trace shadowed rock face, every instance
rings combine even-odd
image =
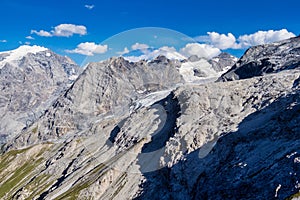
[[[298,175],[300,171],[299,107],[300,101],[299,85],[300,71],[296,68],[289,70],[278,70],[268,74],[252,74],[249,78],[242,80],[219,82],[208,81],[186,83],[179,71],[184,62],[159,57],[151,61],[129,62],[121,58],[114,58],[98,63],[91,63],[72,85],[56,99],[40,117],[6,144],[2,149],[4,153],[0,157],[0,198],[9,199],[86,199],[90,198],[99,199],[274,199],[288,198],[299,191]],[[298,39],[293,39],[261,47],[260,51],[249,50],[242,58],[254,58],[263,53],[263,47],[268,51],[273,46],[279,45],[298,46]],[[281,63],[279,52],[283,48],[279,47],[270,54],[270,58],[276,54],[277,61]],[[288,55],[282,54],[283,63],[289,59],[291,50]],[[203,63],[195,57],[189,60],[194,63]],[[228,55],[220,55],[219,59],[227,59]],[[205,61],[206,73],[209,65]]]
[[[233,67],[219,78],[219,81],[229,81],[250,78],[254,76],[261,76],[265,74],[278,72],[284,70],[299,68],[300,66],[300,36],[293,38],[289,39],[275,43],[251,47]]]
[[[6,58],[13,54],[19,55],[22,48],[20,48],[8,53],[2,54],[3,58],[1,62],[0,73],[0,114],[0,136],[3,140],[7,137],[10,138],[14,136],[24,128],[30,125],[40,117],[46,108],[48,108],[55,99],[60,95],[62,91],[67,89],[74,80],[79,74],[81,70],[75,63],[68,58],[60,56],[46,49],[44,50],[33,53],[29,52],[35,47],[31,47],[28,53],[26,53],[20,57],[14,56],[17,58],[6,61]]]
[[[170,199],[221,199],[232,198],[241,199],[274,198],[276,189],[280,184],[282,189],[278,191],[278,196],[281,200],[298,192],[298,185],[296,177],[300,169],[297,160],[297,155],[292,153],[299,151],[300,147],[298,134],[300,126],[298,122],[299,114],[299,90],[292,86],[299,76],[299,72],[287,73],[281,73],[258,78],[199,86],[179,88],[177,98],[181,100],[181,115],[177,121],[178,131],[166,146],[168,154],[164,157],[170,167],[146,174],[147,180],[143,184],[144,189],[141,195],[141,199],[161,198]],[[175,159],[176,155],[185,155],[183,159]],[[286,80],[291,78],[291,82]]]
[[[238,131],[230,133],[219,139],[217,144],[209,156],[200,161],[196,164],[199,175],[192,192],[193,199],[205,199],[209,198],[214,199],[230,199],[234,198],[239,199],[259,199],[263,198],[270,199],[285,199],[298,192],[299,188],[298,180],[300,171],[299,158],[300,140],[299,136],[300,130],[300,126],[299,122],[300,118],[300,95],[299,90],[294,93],[281,97],[264,109],[248,116],[240,123]],[[260,126],[251,125],[252,130],[249,130],[249,123],[255,123],[256,118],[261,118],[265,115],[262,113],[269,113],[270,120],[266,123]]]

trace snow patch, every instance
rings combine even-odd
[[[214,58],[212,59],[216,62],[219,62],[221,60],[218,58]]]
[[[238,166],[241,168],[243,168],[247,166],[247,163],[240,162],[239,164],[238,162]]]
[[[275,197],[278,197],[278,193],[281,188],[281,184],[279,184],[275,191]]]
[[[73,81],[77,79],[78,77],[78,75],[71,75],[70,77],[69,75],[69,80],[72,80]]]
[[[29,53],[31,53],[35,54],[39,52],[45,51],[49,50],[47,48],[35,45],[34,46],[24,45],[17,48],[18,49],[2,52],[0,53],[3,54],[7,54],[7,55],[0,63],[0,70],[4,65],[5,63],[17,61],[24,57],[25,56]]]
[[[288,158],[290,158],[297,154],[297,152],[294,152],[288,155],[285,156]]]
[[[172,90],[173,89],[169,89],[167,90],[159,91],[148,94],[141,98],[137,101],[133,103],[130,107],[131,112],[132,112],[142,107],[148,107],[152,105],[154,103],[160,100],[165,98],[169,95]]]
[[[214,77],[218,77],[219,75],[212,67],[212,66],[207,60],[203,59],[200,60],[195,62],[189,62],[183,63],[179,69],[179,72],[183,77],[186,82],[194,82],[199,80],[206,79]],[[204,77],[199,77],[194,75],[194,70],[197,70],[204,73],[205,74]]]
[[[300,163],[300,157],[296,157],[294,160],[294,163]]]

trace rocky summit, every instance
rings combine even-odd
[[[0,94],[0,110],[1,114],[0,121],[0,144],[6,140],[16,135],[23,129],[30,126],[34,122],[36,121],[61,93],[62,91],[67,89],[77,77],[82,70],[69,58],[58,55],[43,47],[35,46],[28,46],[24,45],[15,50],[0,53],[0,81],[1,85]]]
[[[238,60],[232,56],[224,53],[210,60],[206,60],[195,55],[185,60],[174,60],[161,56],[154,59],[131,62],[121,57],[99,62],[91,63],[82,71],[68,58],[59,56],[46,49],[40,48],[13,59],[8,59],[13,52],[0,53],[1,60],[0,79],[3,83],[1,93],[1,134],[7,137],[1,148],[0,165],[0,199],[253,199],[297,199],[300,195],[299,175],[300,171],[300,84],[299,53],[300,39],[296,37],[276,43],[252,47]]]

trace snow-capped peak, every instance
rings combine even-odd
[[[17,48],[18,49],[2,52],[0,52],[0,69],[5,63],[19,60],[23,57],[27,55],[28,53],[32,53],[35,54],[39,52],[47,51],[48,50],[47,48],[35,45],[31,46],[27,45],[23,45]]]

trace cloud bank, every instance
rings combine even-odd
[[[214,47],[218,48],[222,50],[229,49],[242,49],[257,45],[266,44],[286,39],[297,36],[294,33],[290,32],[286,29],[283,29],[279,30],[258,31],[252,34],[248,34],[242,35],[237,38],[231,33],[226,34],[222,34],[215,32],[208,32],[207,35],[194,37],[196,38],[194,39],[199,42],[208,44]]]
[[[158,49],[154,50],[149,47],[149,45],[145,44],[136,43],[130,47],[133,50],[140,50],[143,54],[139,56],[127,56],[127,60],[135,61],[143,59],[150,59],[154,58],[159,55],[163,55],[171,59],[183,59],[195,55],[202,58],[209,59],[220,54],[221,50],[232,49],[244,49],[248,48],[252,46],[271,43],[297,36],[294,33],[290,32],[286,29],[282,29],[279,30],[258,31],[252,34],[245,34],[237,37],[230,33],[225,34],[223,33],[211,32],[207,32],[207,35],[203,35],[195,37],[194,40],[186,40],[191,42],[188,43],[182,48],[177,51],[174,47],[162,47]],[[124,53],[128,53],[128,48],[124,49]],[[118,55],[123,55],[122,52]]]
[[[241,48],[246,47],[264,44],[270,43],[286,39],[297,36],[293,33],[286,30],[288,29],[281,29],[283,30],[273,31],[275,30],[263,31],[259,31],[253,34],[247,35],[243,35],[238,38],[238,40],[241,46]]]
[[[82,35],[80,36],[85,35],[87,34],[87,30],[85,26],[81,25],[67,24],[61,24],[57,26],[52,30],[50,31],[41,30],[37,31],[38,30],[31,30],[31,34],[35,34],[42,37],[51,37],[55,36],[62,37],[69,37],[74,35],[75,34]]]
[[[177,51],[174,47],[164,46],[153,50],[149,45],[145,44],[136,43],[131,46],[131,50],[138,50],[143,54],[138,56],[125,56],[125,58],[131,61],[138,61],[143,59],[147,60],[152,59],[160,55],[163,55],[170,59],[185,59],[193,55],[197,55],[198,57],[206,59],[210,59],[220,54],[222,50],[231,49],[244,49],[252,46],[271,43],[297,36],[294,33],[290,32],[286,29],[279,30],[258,31],[252,34],[247,34],[237,37],[230,33],[226,33],[228,34],[213,32],[209,32],[205,35],[194,37],[195,41],[191,40],[186,40],[191,42],[188,43],[183,47]],[[123,52],[117,52],[121,55],[125,54],[130,52],[126,47]]]

